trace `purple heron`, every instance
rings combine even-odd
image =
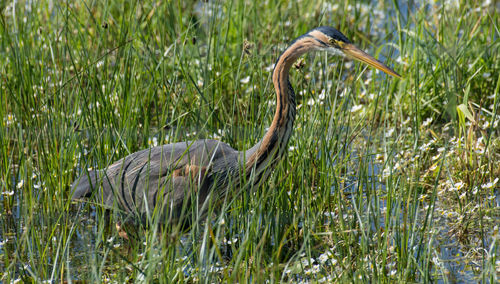
[[[208,139],[170,144],[142,150],[125,157],[102,170],[94,170],[83,173],[72,185],[72,199],[77,200],[93,196],[102,204],[109,208],[116,206],[129,215],[139,216],[142,220],[153,214],[160,214],[160,223],[179,222],[182,217],[189,216],[186,212],[195,209],[200,215],[206,211],[208,201],[221,199],[229,186],[251,187],[257,186],[268,177],[280,159],[285,155],[289,139],[291,135],[296,113],[295,95],[289,80],[289,71],[294,62],[302,55],[311,51],[324,51],[353,58],[400,79],[400,75],[384,64],[355,46],[340,32],[333,28],[324,26],[314,29],[295,39],[279,57],[275,65],[272,78],[276,94],[276,111],[271,125],[263,137],[256,145],[244,151],[237,151],[221,141]]]

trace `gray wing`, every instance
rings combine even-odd
[[[229,173],[238,172],[238,153],[227,144],[214,140],[200,140],[192,142],[183,142],[156,147],[136,152],[116,162],[105,169],[90,171],[81,175],[72,185],[72,199],[76,200],[88,197],[94,196],[98,202],[110,208],[115,206],[128,213],[133,213],[143,219],[149,215],[160,214],[166,223],[170,220],[178,220],[183,214],[183,208],[190,208],[190,204],[196,201],[200,207],[204,204],[207,197],[211,190],[224,191],[224,181]]]

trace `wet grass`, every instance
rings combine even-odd
[[[186,1],[144,2],[77,2],[24,1],[4,3],[0,9],[0,189],[0,278],[2,282],[55,280],[193,282],[271,282],[392,281],[497,282],[499,277],[500,173],[499,103],[500,75],[499,7],[496,3],[467,1],[408,6],[394,1],[377,4],[345,2],[336,4],[295,1],[223,1],[206,4]],[[217,138],[240,150],[249,148],[261,138],[274,114],[274,94],[271,79],[272,64],[289,41],[318,25],[330,25],[344,32],[348,38],[405,76],[399,81],[355,63],[320,53],[306,56],[302,65],[292,71],[291,80],[297,94],[298,114],[287,157],[280,163],[269,180],[260,188],[235,195],[184,234],[179,228],[135,228],[133,241],[121,238],[109,217],[99,206],[70,203],[70,183],[88,168],[104,168],[122,157],[149,146],[201,138]]]

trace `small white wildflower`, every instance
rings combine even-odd
[[[437,163],[433,164],[429,169],[431,171],[435,171],[437,169],[438,165]]]
[[[328,276],[318,279],[318,282],[321,283],[330,283],[334,282],[331,280],[333,279],[331,275],[328,275]]]
[[[320,255],[318,259],[319,259],[320,263],[323,264],[327,262],[332,256],[332,254],[328,251]]]
[[[340,97],[345,97],[343,96],[347,95],[350,90],[348,88],[344,88],[340,94]]]
[[[426,151],[430,150],[430,143],[427,143],[422,145],[419,147],[420,152],[421,151],[426,152]]]
[[[302,265],[307,266],[314,264],[315,260],[313,258],[307,259],[309,258],[305,258],[301,260]]]
[[[275,64],[270,64],[272,65],[269,65],[263,69],[267,72],[271,72],[274,68]]]
[[[428,117],[422,124],[422,127],[426,127],[432,123],[433,119],[432,117]]]
[[[487,119],[482,126],[483,129],[488,129],[490,127],[490,123]]]
[[[336,216],[335,212],[324,212],[324,216],[332,218],[335,218]],[[322,255],[324,255],[323,253]]]
[[[387,138],[391,137],[395,130],[393,129],[395,128],[391,128],[387,130],[385,134],[386,139]]]
[[[478,187],[474,187],[473,191],[471,192],[475,195],[476,195],[478,191]]]
[[[21,189],[22,188],[24,184],[24,180],[20,180],[17,185],[17,187],[16,185],[17,189]]]
[[[363,105],[355,105],[351,108],[350,112],[351,110],[351,113],[357,112],[362,109],[363,109]]]
[[[148,145],[151,146],[155,147],[158,146],[158,141],[157,137],[152,137],[154,138],[149,138],[148,141]]]
[[[325,99],[326,95],[326,93],[325,89],[322,89],[319,95],[318,96],[319,99],[321,100]]]
[[[422,203],[428,196],[427,194],[422,194],[423,195],[420,195],[419,199]]]
[[[7,120],[7,126],[11,125],[15,120],[13,115],[12,114],[8,114],[7,117],[6,122]]]
[[[499,178],[496,178],[493,182],[489,182],[480,186],[484,189],[492,189],[495,185],[498,182]]]
[[[240,81],[242,84],[246,84],[250,82],[250,76],[248,76],[246,77],[241,79]]]
[[[466,192],[462,193],[459,197],[460,201],[461,200],[465,199],[466,195]]]
[[[389,177],[391,173],[391,172],[390,168],[386,167],[387,168],[384,168],[382,175],[382,176],[384,179]]]
[[[454,186],[457,190],[459,190],[463,188],[465,184],[464,183],[460,181],[460,182],[455,183]]]

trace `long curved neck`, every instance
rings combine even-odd
[[[289,71],[294,62],[303,54],[313,49],[303,43],[304,40],[311,40],[307,38],[299,38],[286,49],[278,59],[273,72],[273,82],[276,93],[276,111],[271,125],[261,141],[248,150],[246,152],[245,170],[248,175],[252,173],[256,176],[267,176],[274,167],[285,151],[288,142],[291,135],[296,112],[295,95],[289,80]]]

